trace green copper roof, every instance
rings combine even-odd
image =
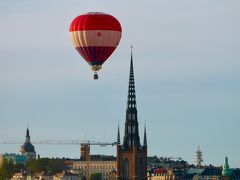
[[[222,175],[225,176],[230,176],[231,174],[231,172],[229,168],[228,162],[228,158],[226,156],[225,158],[225,162],[223,168]]]

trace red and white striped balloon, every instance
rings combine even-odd
[[[92,13],[87,13],[79,16],[74,19],[71,24],[69,30],[72,42],[75,48],[78,52],[92,68],[95,72],[101,69],[102,65],[110,56],[114,51],[120,42],[122,30],[119,22],[116,18],[111,15],[103,13],[97,12],[90,12]]]

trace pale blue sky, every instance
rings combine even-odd
[[[99,0],[86,1],[82,0],[65,0],[40,1],[14,0],[0,2],[0,136],[0,141],[9,140],[24,140],[26,126],[28,121],[32,140],[59,139],[89,139],[97,141],[111,142],[116,140],[117,123],[119,119],[122,139],[124,127],[130,56],[130,45],[134,47],[133,51],[137,99],[139,125],[142,141],[144,121],[147,123],[149,155],[168,156],[179,156],[193,164],[194,154],[198,144],[203,152],[204,163],[219,165],[223,163],[225,155],[229,157],[230,167],[240,167],[240,133],[239,129],[240,125],[240,23],[239,0],[147,0],[123,0],[119,1]],[[123,31],[122,39],[118,48],[106,63],[100,73],[98,81],[92,81],[92,73],[88,65],[73,48],[69,36],[68,30],[71,20],[78,15],[91,11],[98,11],[112,14],[120,21]],[[41,156],[60,157],[79,157],[79,146],[57,146],[35,145],[36,150]],[[110,147],[104,148],[92,147],[92,153],[107,154],[116,154],[115,148]],[[0,144],[0,153],[9,152],[18,152],[20,145],[6,145]]]

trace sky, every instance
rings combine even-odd
[[[143,131],[145,122],[147,127],[148,149],[148,155],[181,157],[190,163],[194,163],[195,152],[199,144],[203,154],[204,164],[220,165],[224,163],[224,158],[228,155],[230,167],[240,167],[240,130],[240,32],[240,17],[240,0],[147,0],[123,0],[119,1],[99,0],[86,1],[82,0],[45,0],[40,1],[14,0],[0,2],[0,153],[18,153],[21,144],[12,145],[1,143],[8,140],[24,141],[27,124],[29,128],[32,141],[45,140],[88,140],[104,142],[116,142],[118,121],[120,126],[121,136],[123,140],[131,48],[132,44],[140,137],[143,141]],[[121,24],[123,33],[119,46],[105,64],[99,74],[99,81],[92,80],[92,73],[89,66],[75,50],[71,42],[68,30],[71,22],[76,16],[89,12],[103,12],[114,15]],[[79,158],[79,145],[40,145],[34,144],[36,152],[43,157],[62,157]],[[91,146],[91,154],[97,154],[116,155],[116,147],[105,147]]]

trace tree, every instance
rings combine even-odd
[[[22,172],[26,170],[25,165],[23,164],[16,163],[18,164],[14,164],[14,170],[13,168],[14,173],[18,172]]]
[[[11,176],[9,172],[7,172],[7,170],[1,167],[0,170],[0,180],[9,179],[11,178]]]
[[[14,165],[12,161],[10,160],[8,161],[7,159],[3,159],[3,161],[2,165],[0,169],[0,178],[1,180],[4,179],[10,179],[12,176],[14,172]]]
[[[61,172],[65,169],[64,160],[60,159],[49,159],[48,163],[49,173],[55,174]]]
[[[36,160],[32,160],[28,161],[26,165],[28,170],[30,170],[34,173],[38,173],[43,171],[51,174],[55,174],[63,171],[65,167],[63,159],[56,159],[43,158]]]

